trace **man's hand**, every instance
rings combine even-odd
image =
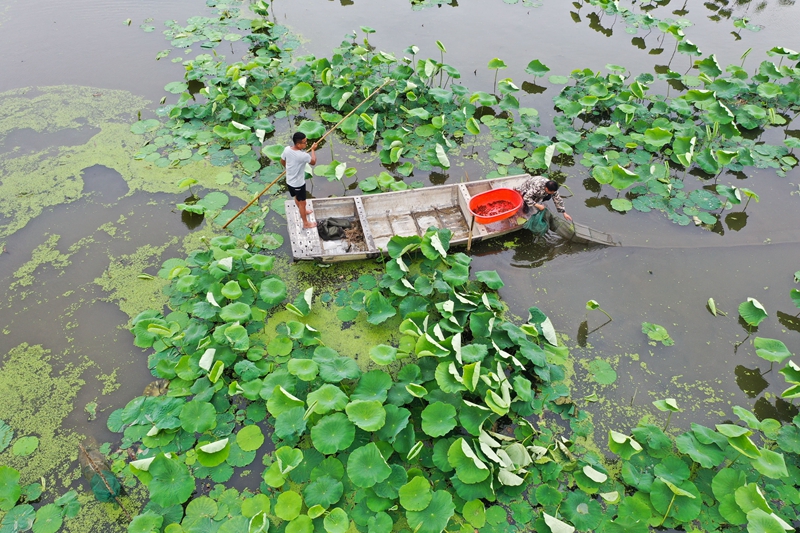
[[[544,210],[545,208],[546,207],[542,204],[534,204],[534,208],[535,207],[540,211]]]
[[[565,216],[563,217],[569,221],[571,221],[573,220],[571,216],[567,213],[566,212],[563,215]]]
[[[316,142],[312,144],[311,149],[312,152],[316,150],[318,146],[318,142],[317,144]]]

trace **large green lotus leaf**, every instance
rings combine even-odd
[[[406,515],[409,525],[412,529],[418,533],[442,533],[456,510],[453,502],[452,497],[448,492],[442,490],[434,492],[430,504],[423,511],[407,511]]]
[[[308,102],[314,99],[314,91],[313,87],[309,84],[305,82],[300,82],[292,88],[289,94],[292,100],[296,102]]]
[[[639,181],[642,181],[640,177],[635,173],[617,164],[610,169],[612,179],[610,183],[611,186],[618,190],[622,190]]]
[[[268,496],[264,494],[257,494],[252,497],[247,499],[241,503],[241,511],[243,516],[247,518],[251,518],[262,512],[269,513],[271,506],[270,501]]]
[[[356,379],[362,374],[355,360],[349,357],[340,356],[326,357],[320,357],[315,349],[313,360],[319,364],[320,370],[319,374],[322,379],[329,383],[339,383],[343,380],[348,379]]]
[[[5,514],[0,525],[0,530],[4,533],[15,533],[30,530],[35,520],[36,512],[32,506],[28,504],[22,504],[14,507]]]
[[[393,383],[390,375],[381,370],[373,370],[362,375],[356,388],[350,396],[351,400],[361,400],[370,401],[375,400],[383,403],[387,398],[389,390]]]
[[[270,413],[274,416],[278,416],[282,413],[290,409],[300,406],[300,407],[304,406],[303,401],[293,395],[281,386],[279,385],[274,389],[272,394],[267,402],[267,407]]]
[[[779,340],[766,338],[756,337],[754,340],[754,346],[756,350],[756,354],[763,359],[772,362],[782,363],[783,361],[792,356],[785,344]]]
[[[755,509],[760,509],[766,512],[771,512],[770,506],[756,483],[750,483],[736,489],[734,493],[736,504],[740,507],[743,512],[748,513]]]
[[[485,505],[482,500],[474,499],[476,500],[471,500],[465,503],[462,510],[462,515],[469,524],[476,528],[482,528],[486,523]]]
[[[749,298],[738,307],[739,314],[745,322],[751,326],[756,327],[767,317],[767,313],[762,304],[755,299]]]
[[[60,530],[63,523],[62,508],[55,504],[51,503],[43,506],[37,510],[36,518],[32,527],[34,533],[55,533]],[[160,527],[163,517],[154,513],[144,513],[144,515],[140,515],[134,518],[134,521],[139,518],[145,515],[151,515],[158,519],[152,521],[155,525],[149,529],[140,529],[145,533],[151,533],[149,532]],[[129,526],[129,532],[135,531],[132,528],[133,522]]]
[[[296,376],[303,381],[313,381],[317,377],[319,370],[319,365],[311,359],[292,359],[288,361],[287,368],[291,374]]]
[[[286,298],[287,290],[285,283],[281,280],[277,278],[271,278],[263,281],[260,285],[259,294],[263,301],[269,304],[274,305],[282,302]]]
[[[560,508],[561,513],[580,531],[595,531],[604,517],[604,511],[599,502],[583,492],[577,491],[571,491]]]
[[[20,476],[19,472],[11,467],[0,465],[0,510],[7,511],[14,507],[22,492],[19,482]]]
[[[289,490],[281,493],[278,497],[274,509],[275,515],[284,520],[290,521],[296,518],[300,513],[303,501],[301,495],[294,491]]]
[[[381,429],[376,434],[379,439],[384,442],[393,443],[401,431],[408,425],[410,417],[410,413],[407,409],[390,404],[384,406],[386,413],[386,418],[385,423]]]
[[[765,448],[761,448],[759,457],[751,459],[752,466],[759,472],[765,476],[775,479],[780,479],[788,476],[788,472],[785,463],[783,454],[772,451]]]
[[[392,471],[381,454],[376,444],[372,442],[353,451],[348,458],[347,467],[347,473],[354,485],[358,487],[365,488],[371,487],[387,479]]]
[[[537,487],[535,492],[536,498],[540,505],[548,509],[554,510],[561,504],[563,497],[562,493],[557,489],[547,484],[543,484]]]
[[[198,432],[201,433],[215,428],[217,424],[216,415],[216,410],[212,404],[208,402],[194,400],[184,404],[180,412],[181,427],[186,431],[190,433]]]
[[[672,133],[669,131],[659,127],[647,129],[644,134],[644,139],[647,144],[659,148],[669,143],[672,138]]]
[[[195,481],[185,464],[174,458],[169,460],[164,454],[158,454],[151,464],[148,471],[152,478],[148,485],[151,500],[164,508],[187,501],[195,489]]]
[[[272,269],[274,264],[275,259],[274,256],[270,256],[258,254],[255,254],[248,258],[245,262],[249,265],[255,270],[260,272],[264,272]]]
[[[222,295],[231,300],[234,300],[240,298],[242,294],[241,288],[238,282],[231,280],[224,285],[221,290]]]
[[[796,425],[787,425],[782,426],[778,434],[777,441],[779,446],[783,451],[796,454],[800,454],[800,428]]]
[[[295,469],[303,460],[303,454],[302,450],[291,448],[288,446],[284,446],[275,451],[274,455],[281,473],[285,474]]]
[[[258,450],[264,442],[264,436],[259,426],[253,425],[249,425],[241,429],[236,436],[236,442],[243,451],[248,452]]]
[[[360,428],[368,432],[380,430],[386,422],[386,412],[381,401],[373,400],[359,400],[350,402],[346,407],[345,410],[349,419]]]
[[[460,481],[466,484],[471,484],[478,483],[484,480],[489,476],[490,472],[489,468],[478,457],[468,444],[463,438],[458,438],[450,447],[448,451],[448,461],[452,467],[456,469],[456,474]]]
[[[442,402],[435,402],[428,405],[422,412],[422,428],[425,433],[432,437],[440,437],[445,435],[456,426],[457,421],[456,416],[456,409],[450,404]]]
[[[768,513],[760,509],[755,509],[747,513],[747,529],[748,533],[785,533],[786,531],[783,526],[774,513]]]
[[[346,512],[338,507],[331,510],[324,518],[323,523],[326,533],[346,533],[350,526],[350,521]]]
[[[408,511],[421,511],[427,508],[432,500],[433,494],[429,481],[421,476],[416,476],[399,489],[400,504]]]
[[[282,356],[289,355],[293,348],[293,343],[292,339],[284,335],[278,335],[270,340],[267,346],[267,350],[270,355],[279,357]]]
[[[390,364],[396,360],[397,348],[390,346],[381,344],[371,348],[369,353],[372,360],[377,364],[382,365],[386,365]]]
[[[735,450],[749,458],[754,459],[760,456],[761,452],[750,439],[748,435],[743,435],[735,437],[728,437],[728,442]]]
[[[704,189],[698,189],[689,193],[689,197],[699,208],[707,210],[714,210],[719,208],[723,205],[719,198],[709,191]]]
[[[321,476],[326,475],[338,480],[342,480],[344,476],[344,466],[338,458],[334,457],[327,457],[312,469],[309,479],[313,480]]]
[[[224,334],[225,338],[234,350],[242,351],[246,351],[250,348],[249,337],[246,329],[241,325],[235,322],[234,324],[224,329]]]
[[[287,410],[278,415],[276,419],[274,431],[276,436],[283,439],[289,439],[293,437],[302,435],[305,431],[306,427],[305,410],[301,405]]]
[[[656,511],[662,515],[666,514],[669,508],[669,516],[673,517],[681,522],[688,522],[696,519],[699,515],[701,510],[702,498],[700,493],[696,486],[691,481],[685,480],[679,484],[675,484],[671,487],[665,482],[660,479],[656,479],[653,484],[650,494],[650,499]],[[673,487],[677,487],[681,493],[676,495]]]
[[[227,322],[244,322],[250,319],[251,315],[251,310],[249,305],[241,302],[234,302],[236,303],[229,304],[222,308],[219,313],[221,319]]]
[[[304,499],[307,506],[320,505],[326,509],[340,500],[343,493],[343,483],[329,476],[321,476],[307,485],[303,490]]]
[[[722,464],[726,457],[725,453],[715,444],[701,444],[692,432],[686,432],[676,438],[676,444],[679,451],[688,455],[697,463],[706,468],[714,468]]]
[[[504,284],[502,280],[496,271],[492,270],[493,271],[480,271],[476,272],[476,279],[481,282],[487,285],[490,289],[494,290],[498,290],[504,286]]]
[[[163,522],[164,517],[151,511],[149,511],[134,517],[133,521],[128,526],[128,533],[150,533],[153,531],[159,531]],[[39,517],[37,515],[37,522]]]
[[[196,450],[198,462],[205,467],[212,468],[226,461],[230,453],[230,444],[227,438],[207,446],[199,446]],[[220,449],[219,444],[223,444]]]
[[[311,429],[311,438],[314,446],[319,452],[328,455],[347,449],[352,444],[355,437],[355,427],[351,421],[342,413],[335,413],[324,417]]]
[[[338,387],[331,384],[324,384],[318,389],[309,393],[307,397],[307,403],[309,407],[313,406],[313,412],[319,414],[325,414],[331,411],[342,411],[348,403],[348,396]]]
[[[325,126],[321,123],[315,121],[303,120],[296,130],[303,133],[310,139],[317,139],[321,137],[325,134]]]
[[[715,497],[720,501],[726,495],[733,494],[736,489],[743,487],[746,483],[746,475],[743,471],[730,468],[724,468],[717,473],[712,480],[712,491]]]
[[[365,297],[366,309],[368,316],[367,320],[370,324],[379,325],[397,314],[397,310],[392,306],[388,299],[383,296],[379,290],[375,289]]]

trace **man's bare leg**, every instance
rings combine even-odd
[[[306,206],[306,201],[299,201],[295,198],[296,204],[300,213],[304,228],[313,228],[317,225],[307,220],[307,215],[312,213],[314,211],[307,211]]]

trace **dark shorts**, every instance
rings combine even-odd
[[[291,197],[293,197],[298,201],[303,202],[301,201],[306,201],[306,186],[304,183],[302,186],[298,187],[287,186]]]

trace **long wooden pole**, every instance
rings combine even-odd
[[[361,106],[369,100],[384,87],[394,80],[389,79],[376,89],[366,98],[360,103],[349,113],[323,135],[320,139],[314,142],[317,144],[324,140],[327,136],[335,130]],[[281,173],[244,207],[226,223],[223,226],[223,230],[250,207],[278,181],[286,174],[286,169]]]

